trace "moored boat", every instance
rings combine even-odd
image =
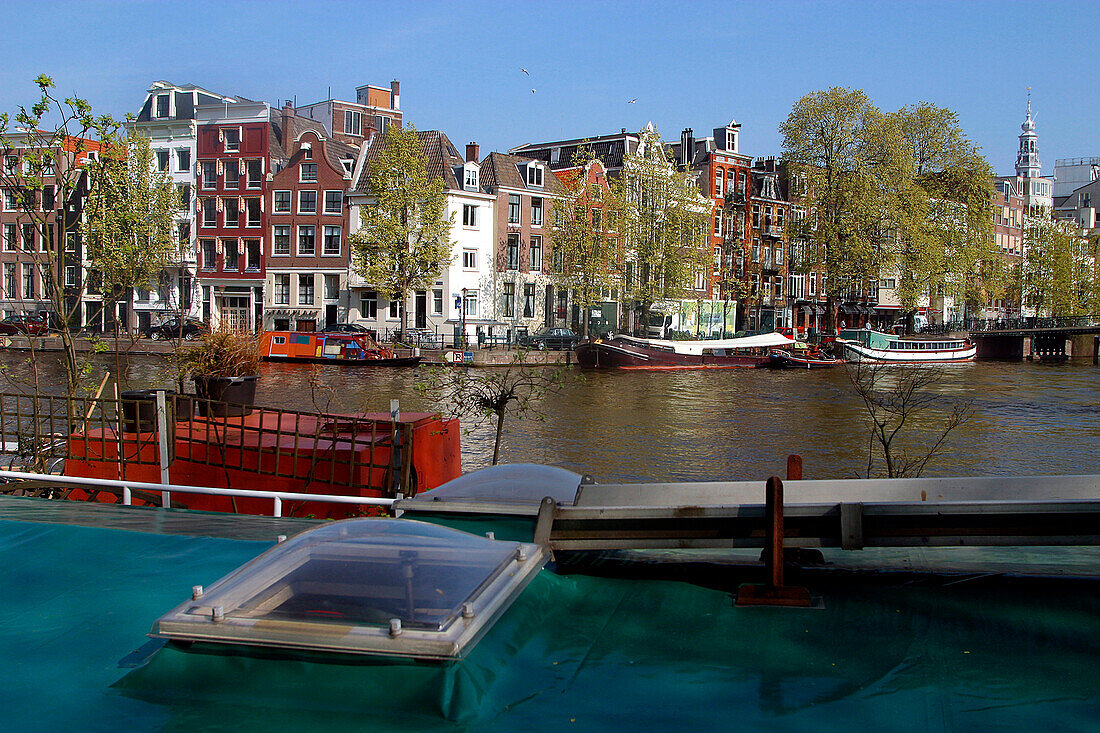
[[[977,348],[971,340],[945,337],[917,338],[906,338],[869,329],[844,330],[834,343],[841,345],[843,355],[847,360],[882,363],[946,363],[974,361]]]
[[[658,370],[685,369],[750,368],[766,366],[771,361],[767,351],[773,347],[791,345],[793,340],[782,334],[776,332],[741,338],[716,340],[676,341],[639,338],[623,335],[583,342],[576,347],[577,362],[583,367]]]
[[[367,333],[267,331],[262,335],[260,345],[262,358],[273,361],[335,363],[363,366],[414,366],[422,360],[420,356],[398,357],[393,350],[380,345]]]
[[[830,368],[844,363],[844,359],[835,357],[817,349],[803,349],[799,350],[779,349],[772,349],[770,353],[771,365],[780,368],[794,368],[807,369]]]

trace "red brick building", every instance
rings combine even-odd
[[[316,121],[296,115],[289,104],[273,116],[274,137],[279,145],[279,155],[273,157],[276,169],[267,185],[266,201],[268,242],[265,261],[266,294],[263,324],[265,329],[311,331],[328,324],[347,321],[347,282],[350,259],[347,238],[349,227],[346,195],[359,151],[354,147],[330,138]]]

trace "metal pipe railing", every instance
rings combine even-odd
[[[121,489],[124,505],[131,505],[131,491],[135,489],[152,492],[175,492],[273,499],[273,517],[281,517],[282,501],[315,501],[333,503],[381,506],[390,507],[401,498],[361,497],[320,494],[180,485],[66,476],[0,470],[0,478],[19,480],[28,480],[78,488],[97,487]]]

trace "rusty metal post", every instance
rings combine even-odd
[[[765,545],[763,558],[768,579],[767,584],[743,584],[737,590],[735,605],[807,607],[813,605],[808,590],[802,587],[784,585],[784,508],[782,480],[774,475],[767,480],[765,502]],[[788,474],[796,471],[800,476],[801,462],[796,455],[788,459]]]
[[[796,454],[788,455],[787,464],[787,480],[801,480],[803,477],[803,471],[802,460],[800,456]]]

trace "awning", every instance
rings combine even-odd
[[[841,304],[839,307],[839,312],[849,314],[855,314],[859,313],[856,306],[853,304]]]

